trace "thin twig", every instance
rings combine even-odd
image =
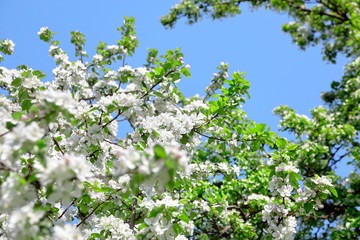
[[[59,149],[62,154],[63,156],[64,154],[64,152],[61,148],[57,140],[53,137],[52,138],[55,144]]]
[[[104,203],[108,201],[109,201],[112,196],[112,194],[107,198],[107,199],[97,205],[91,212],[91,213],[88,214],[80,223],[76,225],[76,229],[77,228],[85,222],[99,207]],[[122,189],[118,189],[117,191],[113,193],[114,194],[120,191]]]
[[[4,170],[8,170],[12,172],[16,172],[17,171],[10,166],[6,164],[8,163],[6,163],[1,160],[0,161],[0,166],[1,164],[4,168],[3,167]],[[1,171],[2,168],[0,168]]]
[[[2,137],[11,132],[9,131],[6,132],[2,134],[0,134],[0,137]]]
[[[181,110],[179,106],[178,106],[173,102],[169,99],[166,99],[175,107],[183,114],[185,113],[182,111],[182,108]]]
[[[137,197],[135,197],[133,201],[132,208],[131,216],[130,229],[133,229],[135,225],[136,215],[136,211]]]
[[[142,99],[146,97],[157,85],[164,81],[164,78],[161,79],[149,89],[150,90],[146,92],[140,99]],[[170,70],[169,72],[164,75],[164,77],[166,77],[172,73],[174,72],[174,70]]]
[[[74,203],[77,199],[78,198],[74,198],[74,199],[70,204],[63,212],[58,218],[57,220],[61,219],[63,216]]]
[[[209,136],[202,133],[195,129],[193,129],[193,131],[201,135],[202,136],[206,137],[207,138],[214,139],[225,142],[227,141],[224,139],[212,136]]]
[[[321,15],[319,16],[323,15],[333,18],[335,18],[341,21],[342,22],[346,21],[348,19],[344,18],[341,18],[345,16],[340,17],[326,12],[322,11],[317,13],[317,14]],[[313,10],[305,8],[303,8],[300,6],[292,4],[289,4],[289,6],[293,7],[298,10],[304,12],[313,13]],[[321,3],[325,6],[326,6],[322,1]]]
[[[124,148],[124,147],[117,143],[110,141],[106,139],[104,139],[104,141],[117,146]]]
[[[125,118],[117,120],[117,122],[120,122],[128,120],[127,118]]]
[[[150,90],[146,92],[140,99],[142,99],[146,97],[155,87],[163,81],[163,79],[160,80],[149,89]]]
[[[204,125],[201,125],[193,128],[195,129],[193,130],[198,129],[211,123],[213,119],[214,120],[217,116],[218,118],[219,113],[217,113],[211,117],[212,118],[208,120]]]
[[[87,157],[91,158],[91,157],[95,156],[95,153],[101,150],[98,149],[94,151],[87,156]]]
[[[123,112],[119,110],[118,114],[112,119],[107,123],[101,127],[105,128],[107,126],[119,117],[122,113]]]

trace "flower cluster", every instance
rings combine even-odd
[[[296,231],[296,227],[297,225],[295,216],[288,216],[289,213],[287,208],[283,205],[279,205],[271,203],[268,203],[264,208],[262,212],[263,216],[263,221],[267,222],[269,226],[265,231],[270,234],[276,239],[281,239],[288,240],[293,239],[293,235]]]
[[[126,64],[126,57],[133,54],[138,44],[133,18],[125,18],[124,25],[118,29],[123,37],[115,45],[99,44],[96,55],[89,58],[84,48],[85,36],[79,31],[71,33],[77,59],[73,61],[52,37],[56,34],[45,27],[38,32],[40,39],[50,44],[49,55],[53,57],[57,65],[53,72],[53,81],[43,82],[45,73],[25,66],[15,69],[0,68],[0,86],[7,91],[7,97],[0,96],[0,237],[6,239],[172,239],[180,240],[208,235],[221,236],[238,239],[245,235],[249,238],[256,238],[257,234],[251,227],[262,220],[267,224],[266,233],[277,239],[291,239],[296,229],[296,216],[310,214],[322,207],[322,196],[336,192],[328,178],[317,176],[304,182],[305,189],[301,190],[297,181],[302,179],[296,164],[291,163],[296,150],[296,145],[286,146],[289,142],[266,130],[265,124],[254,124],[240,108],[248,92],[249,84],[241,73],[228,74],[228,64],[222,63],[206,91],[206,97],[184,97],[176,84],[184,77],[190,77],[190,65],[185,64],[181,49],[169,50],[159,58],[156,50],[150,50],[146,67],[134,68]],[[12,54],[14,45],[10,39],[0,42],[1,52]],[[124,65],[116,70],[110,69],[109,65],[120,59]],[[264,156],[264,145],[270,145],[278,150]],[[187,0],[186,5],[191,7],[191,2]],[[124,137],[125,129],[130,129]]]

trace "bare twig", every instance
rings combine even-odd
[[[107,123],[101,127],[105,128],[107,126],[119,117],[122,113],[123,112],[119,110],[117,115]]]
[[[214,139],[225,142],[227,141],[224,139],[212,136],[209,136],[202,133],[195,129],[193,129],[193,131],[201,135],[202,136],[206,137],[207,138]]]
[[[11,171],[12,172],[16,172],[16,170],[14,169],[6,163],[4,161],[0,160],[0,165],[4,167],[5,168],[1,168],[0,166],[0,171],[2,169]]]
[[[135,225],[136,215],[136,211],[137,197],[135,197],[133,201],[132,208],[131,216],[130,229],[133,229]]]
[[[110,144],[111,144],[124,148],[124,147],[117,143],[110,141],[106,139],[104,139],[104,141]]]
[[[58,218],[57,220],[61,219],[63,216],[69,209],[74,203],[77,199],[78,198],[74,198],[74,199],[70,204],[63,212]]]
[[[9,131],[6,132],[2,134],[0,134],[0,137],[2,137],[11,132]]]
[[[170,103],[182,113],[184,114],[185,113],[181,110],[183,109],[179,109],[181,108],[174,103],[174,102],[169,99],[167,99]]]
[[[52,141],[53,140],[55,144],[59,149],[62,154],[63,156],[64,154],[64,152],[61,148],[58,142],[55,138],[56,137],[52,137]]]
[[[128,120],[127,118],[125,118],[117,120],[117,122],[120,122]]]

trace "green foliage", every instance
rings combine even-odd
[[[282,30],[291,35],[294,43],[304,50],[309,46],[323,45],[324,59],[334,63],[339,52],[350,58],[351,62],[346,66],[343,78],[339,81],[334,81],[331,85],[331,90],[322,94],[322,98],[327,106],[313,109],[311,118],[297,114],[295,110],[287,106],[280,106],[273,111],[281,117],[281,130],[293,133],[296,139],[292,144],[281,138],[253,140],[253,144],[249,144],[251,150],[255,151],[261,149],[264,144],[268,144],[272,147],[276,146],[280,153],[271,153],[273,160],[284,158],[280,152],[285,153],[291,158],[287,160],[293,162],[300,168],[300,175],[290,171],[289,180],[294,188],[300,188],[298,180],[304,179],[304,186],[314,190],[316,185],[309,179],[319,175],[329,175],[335,187],[325,186],[317,190],[320,196],[326,198],[323,209],[316,211],[318,219],[304,218],[300,220],[300,228],[295,239],[314,239],[314,233],[321,228],[321,233],[316,233],[316,238],[329,239],[356,239],[360,231],[358,222],[360,214],[356,204],[360,197],[359,179],[360,157],[360,141],[359,137],[360,125],[360,97],[359,93],[360,63],[360,2],[351,0],[322,0],[314,2],[309,1],[265,0],[258,1],[236,0],[190,0],[181,2],[170,9],[169,13],[161,18],[162,24],[166,27],[173,27],[179,18],[185,17],[190,25],[199,21],[206,15],[213,19],[220,19],[237,15],[241,13],[240,6],[245,3],[254,8],[264,7],[282,13],[287,13],[294,21],[283,25]],[[346,158],[354,171],[348,177],[342,178],[335,174],[335,170]],[[210,101],[210,108],[213,113],[219,112],[219,101]],[[261,136],[265,136],[255,123],[249,132]],[[310,201],[304,205],[305,212],[311,212],[315,203]],[[246,136],[246,127],[242,126],[236,129],[239,135]],[[270,169],[270,180],[275,172],[275,167]],[[325,223],[322,219],[327,219],[330,224]]]
[[[324,58],[334,63],[338,52],[343,53],[349,57],[355,57],[359,56],[358,49],[360,45],[360,40],[359,35],[360,31],[359,2],[351,0],[321,0],[314,2],[303,0],[296,1],[280,0],[262,0],[258,1],[242,0],[187,0],[175,5],[170,11],[168,15],[162,16],[161,21],[164,26],[173,27],[176,22],[179,18],[185,17],[189,24],[197,23],[203,16],[209,16],[213,19],[219,19],[236,16],[241,13],[240,6],[247,3],[251,7],[255,9],[262,7],[273,10],[277,12],[287,13],[295,22],[284,24],[282,28],[284,32],[289,33],[292,37],[294,42],[303,50],[308,46],[316,45],[322,43],[323,47]]]
[[[317,229],[323,229],[320,238],[345,239],[355,239],[360,231],[358,203],[360,192],[359,169],[360,165],[359,120],[360,105],[359,86],[360,71],[359,50],[359,2],[320,0],[316,7],[307,1],[270,0],[266,1],[204,0],[182,1],[171,10],[169,15],[162,18],[162,23],[171,27],[179,17],[185,16],[192,24],[208,13],[214,20],[240,14],[239,3],[248,2],[254,7],[264,6],[277,11],[286,12],[297,21],[284,25],[283,30],[291,34],[295,43],[304,50],[308,45],[324,44],[324,56],[333,63],[337,53],[343,53],[355,60],[348,65],[343,80],[332,84],[330,92],[323,94],[323,99],[329,106],[313,108],[311,118],[298,114],[289,106],[280,106],[273,111],[281,117],[280,129],[294,133],[295,141],[289,141],[270,131],[266,124],[259,124],[247,118],[242,106],[249,96],[250,85],[244,73],[236,72],[229,76],[227,64],[223,63],[218,67],[204,98],[185,98],[176,85],[182,77],[191,78],[190,65],[183,66],[183,55],[179,49],[167,50],[165,54],[159,56],[157,49],[150,49],[145,65],[147,73],[140,77],[136,76],[138,69],[132,72],[125,67],[126,56],[133,56],[138,45],[133,18],[125,17],[123,26],[118,28],[122,38],[113,46],[99,41],[96,56],[84,67],[90,92],[96,87],[109,81],[105,75],[112,70],[108,67],[117,61],[123,61],[122,71],[112,80],[115,84],[106,89],[97,88],[95,97],[78,99],[81,87],[74,81],[67,86],[58,84],[59,90],[68,89],[70,98],[77,97],[76,104],[84,103],[89,109],[79,114],[68,109],[49,96],[39,100],[33,92],[41,94],[45,87],[27,86],[26,81],[39,81],[45,77],[44,73],[22,65],[18,67],[20,74],[9,82],[0,83],[8,92],[12,103],[17,105],[4,122],[2,138],[21,125],[27,127],[36,122],[38,130],[45,130],[38,140],[31,141],[33,135],[8,156],[12,159],[18,159],[22,171],[16,172],[1,159],[1,172],[0,185],[13,177],[22,188],[29,187],[35,197],[34,210],[46,212],[46,217],[37,221],[48,225],[41,234],[50,232],[52,221],[58,221],[59,206],[41,202],[52,198],[61,189],[57,184],[67,183],[69,193],[73,194],[72,206],[77,207],[77,217],[81,225],[93,214],[99,217],[114,216],[139,231],[146,230],[154,219],[161,219],[162,223],[169,224],[172,238],[181,235],[195,239],[259,239],[273,237],[264,229],[270,229],[265,214],[269,203],[273,204],[269,214],[278,214],[280,207],[291,211],[277,215],[277,227],[285,223],[285,218],[300,215],[296,239],[310,239],[318,236]],[[121,85],[133,84],[135,80],[139,82],[137,88],[126,93],[140,103],[136,107],[145,117],[149,110],[155,117],[163,114],[163,106],[169,106],[169,116],[201,116],[200,121],[184,130],[177,137],[180,147],[173,152],[159,143],[162,131],[171,127],[162,125],[157,129],[147,130],[142,121],[132,120],[137,117],[132,108],[113,99],[105,106],[93,104],[99,98],[122,97]],[[81,176],[87,180],[79,181],[76,171],[66,167],[71,163],[65,154],[68,150],[68,140],[79,135],[82,130],[86,148],[78,150],[86,153],[86,162],[102,165],[105,175]],[[39,33],[40,39],[52,45],[50,54],[57,57],[57,64],[67,70],[88,56],[84,50],[85,36],[79,32],[71,32],[71,42],[75,47],[75,55],[80,58],[77,62],[62,64],[66,53],[56,46],[60,43],[53,40],[54,33],[43,27]],[[60,182],[49,178],[50,185],[40,178],[40,171],[49,166],[50,158],[45,157],[48,151],[60,156],[65,170]],[[115,139],[110,124],[122,115],[135,131],[123,139]],[[339,162],[348,157],[355,170],[346,179],[336,175],[335,170]],[[106,239],[112,237],[111,226],[107,223],[100,232],[91,234],[91,239]],[[184,148],[193,154],[190,164],[194,172],[189,171],[181,164]],[[6,54],[13,53],[13,43],[3,39],[0,43],[0,51]],[[122,160],[123,149],[133,151]],[[178,121],[173,125],[189,124],[186,119]],[[136,235],[140,239],[146,237],[146,231]],[[152,194],[147,194],[144,186],[150,186]],[[125,177],[122,183],[113,181]],[[143,165],[149,164],[147,173]],[[123,173],[126,163],[130,166]],[[72,185],[79,188],[72,192]],[[138,157],[133,163],[133,154]],[[291,190],[284,191],[284,186]]]

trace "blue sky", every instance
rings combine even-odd
[[[272,109],[281,104],[289,105],[302,114],[309,115],[311,109],[322,104],[320,93],[330,89],[330,83],[334,80],[340,80],[347,60],[343,57],[339,57],[336,65],[327,63],[322,60],[321,47],[309,48],[304,52],[291,42],[291,37],[281,31],[281,25],[291,20],[286,15],[264,10],[249,11],[244,4],[241,15],[219,21],[205,19],[199,23],[191,26],[185,24],[185,20],[178,21],[174,29],[168,30],[161,25],[159,20],[161,15],[167,14],[172,5],[178,2],[177,0],[134,0],[130,1],[118,0],[64,0],[60,1],[40,0],[0,0],[0,39],[9,38],[15,42],[15,53],[11,56],[6,56],[2,66],[13,68],[23,63],[31,67],[46,72],[50,81],[55,63],[48,55],[48,45],[40,40],[37,33],[41,27],[46,26],[59,34],[54,37],[62,42],[61,47],[75,60],[73,47],[70,43],[70,31],[78,30],[84,34],[87,40],[85,48],[89,54],[95,54],[95,48],[100,40],[113,45],[120,37],[117,27],[121,26],[124,15],[135,17],[138,38],[140,45],[134,57],[126,61],[131,67],[139,67],[146,62],[147,48],[157,48],[161,54],[168,49],[182,48],[185,63],[191,66],[192,78],[182,80],[180,87],[187,97],[198,93],[203,96],[203,90],[210,82],[212,75],[221,61],[229,63],[231,71],[247,72],[246,78],[251,84],[251,99],[243,106],[249,117],[259,123],[266,123],[273,131],[277,131],[278,118],[272,114]]]

